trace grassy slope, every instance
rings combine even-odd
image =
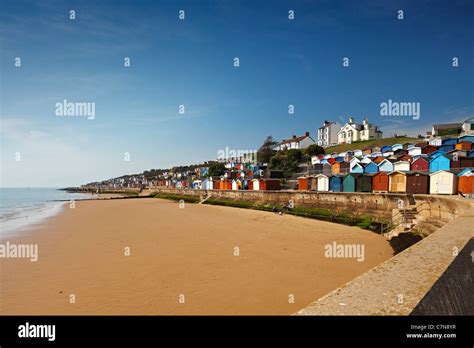
[[[399,143],[401,144],[409,142],[410,143],[414,143],[419,141],[417,138],[404,137],[400,138],[393,138],[377,139],[365,141],[356,142],[349,144],[343,144],[326,148],[326,153],[329,154],[333,152],[344,152],[350,150],[358,149],[362,150],[366,148],[371,148],[377,146],[391,145]]]

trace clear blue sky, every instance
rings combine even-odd
[[[257,149],[268,134],[278,139],[309,131],[313,136],[324,119],[342,122],[351,115],[360,121],[364,116],[382,128],[386,137],[396,132],[414,134],[426,132],[432,123],[460,121],[474,115],[474,1],[441,1],[294,1],[229,1],[177,1],[34,1],[0,0],[1,66],[1,186],[58,186],[75,185],[148,169],[195,163],[216,158],[218,149]],[[63,99],[96,103],[96,119],[55,116],[55,104]],[[380,103],[389,100],[421,103],[421,118],[416,121],[406,117],[380,117]],[[350,68],[342,68],[342,57],[350,57]],[[131,68],[123,67],[123,57],[131,57]],[[240,57],[241,67],[233,68],[233,57]],[[296,114],[288,115],[288,104],[295,104]],[[185,21],[177,19],[180,8],[186,11]],[[460,66],[452,68],[451,57],[458,57]],[[404,10],[405,20],[397,20],[398,9]],[[15,56],[22,59],[21,69],[14,66]],[[76,10],[76,20],[68,19],[70,9]],[[289,9],[295,10],[295,20],[288,20]],[[185,105],[185,115],[178,114],[179,104]],[[129,152],[132,160],[124,162],[124,152]],[[15,152],[20,152],[21,161],[15,161]]]

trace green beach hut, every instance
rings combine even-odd
[[[349,174],[345,176],[343,180],[343,192],[355,192],[356,186],[356,180],[354,175],[353,174]]]

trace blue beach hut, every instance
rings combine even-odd
[[[334,175],[329,178],[329,191],[336,192],[340,192],[343,190],[343,186],[342,177],[337,175]]]
[[[450,159],[443,155],[439,155],[431,159],[429,165],[429,171],[431,172],[444,171],[449,171],[450,169]]]
[[[378,172],[379,168],[378,165],[373,162],[371,162],[366,165],[365,165],[364,169],[364,173],[370,174],[374,174],[374,173]]]

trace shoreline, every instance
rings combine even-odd
[[[321,221],[244,209],[188,204],[181,210],[176,203],[159,199],[144,198],[139,200],[122,199],[95,200],[76,202],[76,209],[66,209],[33,231],[25,232],[21,237],[9,238],[10,243],[38,244],[39,257],[37,262],[15,259],[0,259],[3,266],[0,313],[5,314],[105,314],[157,315],[182,314],[186,315],[217,314],[227,315],[236,314],[292,314],[332,290],[390,258],[393,253],[389,244],[383,237],[362,229]],[[329,259],[324,257],[324,245],[334,243],[362,243],[365,247],[365,260],[359,263],[354,259]],[[77,301],[72,305],[67,298],[72,293]],[[124,256],[124,249],[130,246],[130,256]],[[179,303],[179,294],[185,295],[185,303]],[[294,303],[289,303],[289,295],[294,296]],[[236,245],[241,253],[234,255]]]

